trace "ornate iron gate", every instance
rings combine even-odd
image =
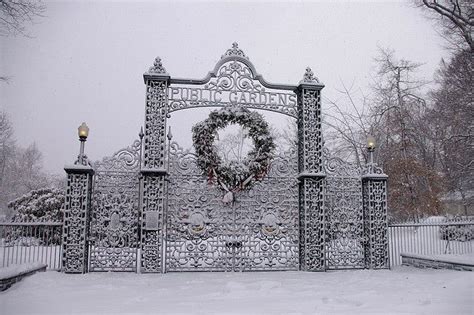
[[[296,177],[297,173],[297,160],[295,152],[289,152],[285,155],[275,156],[269,172],[263,180],[255,185],[251,190],[239,192],[234,204],[226,204],[222,202],[223,191],[209,184],[196,163],[196,156],[192,153],[183,150],[174,142],[170,151],[170,178],[168,196],[166,251],[166,271],[194,271],[198,270],[219,271],[286,270],[298,270],[298,189]]]
[[[365,241],[362,192],[362,186],[361,169],[355,165],[342,161],[341,159],[329,156],[328,151],[325,150],[324,169],[326,173],[325,210],[325,230],[326,234],[325,241],[326,269],[346,269],[365,268],[365,254],[364,249]]]
[[[94,163],[95,173],[92,197],[92,206],[90,218],[89,254],[90,252],[89,271],[137,271],[137,257],[139,233],[138,225],[139,217],[139,177],[141,142],[137,139],[131,147],[120,150],[111,157],[104,158],[101,162]]]
[[[170,77],[158,56],[144,76],[146,89],[144,130],[140,141],[91,167],[83,153],[85,137],[80,135],[81,148],[78,160],[65,168],[68,175],[64,214],[63,257],[63,270],[71,274],[92,271],[135,271],[140,260],[140,273],[175,271],[208,270],[212,271],[287,270],[323,271],[327,269],[358,268],[388,268],[386,175],[372,160],[363,170],[323,154],[321,110],[321,90],[325,87],[308,67],[298,85],[269,83],[260,75],[243,51],[235,43],[224,54],[212,70],[202,79],[185,79]],[[208,183],[208,179],[217,178],[218,163],[202,168],[213,156],[196,151],[198,156],[170,143],[171,134],[167,132],[168,119],[176,111],[214,106],[224,110],[219,117],[250,129],[255,125],[259,132],[253,132],[254,150],[248,164],[236,173],[245,180],[230,189],[221,184],[222,189]],[[251,116],[249,109],[269,111],[296,118],[298,131],[298,151],[273,156],[274,143],[263,145],[271,136],[265,130],[266,122]],[[216,120],[203,129],[196,138],[212,148],[212,140],[217,129],[225,127]],[[233,198],[223,198],[226,190]],[[240,111],[229,110],[237,105]]]

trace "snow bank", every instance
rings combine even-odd
[[[71,275],[54,272],[40,273],[28,278],[0,295],[0,303],[5,314],[158,314],[319,314],[323,313],[340,314],[384,314],[389,313],[444,314],[472,314],[474,274],[447,270],[418,269],[406,267],[400,267],[393,270],[371,271],[367,270],[318,273],[298,272],[212,273],[170,273],[166,274],[94,273],[82,275]]]
[[[0,279],[6,279],[21,275],[26,274],[39,269],[46,268],[47,266],[46,264],[39,262],[31,262],[33,263],[28,263],[17,265],[12,265],[8,267],[2,268],[0,268]]]
[[[452,254],[432,255],[424,255],[408,253],[403,253],[400,255],[404,255],[416,258],[427,259],[450,263],[461,264],[470,265],[474,265],[474,254],[464,254],[460,255],[456,254]]]

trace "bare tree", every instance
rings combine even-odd
[[[427,214],[437,214],[440,210],[439,196],[442,191],[441,178],[433,167],[433,158],[432,151],[433,145],[430,122],[426,120],[427,104],[421,90],[427,83],[417,77],[416,72],[420,65],[403,59],[397,60],[393,51],[386,49],[381,49],[376,61],[378,71],[373,86],[372,113],[377,117],[379,134],[379,159],[383,161],[385,170],[392,179],[389,194],[389,202],[392,213],[399,217],[410,217],[416,220]]]
[[[15,144],[13,138],[13,128],[7,114],[3,110],[0,114],[0,188],[4,180],[7,165],[7,161],[13,156],[15,148]]]
[[[49,179],[47,175],[43,172],[42,165],[42,154],[37,147],[35,143],[34,143],[24,149],[19,149],[17,153],[15,166],[16,170],[17,178],[20,180],[19,185],[20,189],[24,191],[29,191],[38,189],[49,186]]]
[[[298,141],[297,128],[297,124],[296,119],[291,118],[287,118],[285,123],[280,125],[284,128],[277,128],[270,126],[270,133],[272,136],[276,147],[274,152],[278,154],[283,154],[289,151],[293,150],[297,150]]]
[[[441,34],[454,48],[464,50],[467,44],[472,54],[474,51],[474,45],[472,35],[472,30],[474,23],[474,2],[471,0],[421,0],[423,1],[416,0],[417,4],[430,12],[432,17],[436,20],[441,29]]]
[[[45,7],[41,1],[29,0],[0,0],[0,35],[4,36],[12,34],[13,35],[21,34],[27,36],[25,24],[34,23],[36,18],[42,16],[45,10]]]
[[[219,133],[217,135],[217,144],[216,142],[217,151],[220,156],[225,163],[232,161],[241,162],[245,158],[247,153],[251,150],[250,143],[248,143],[252,140],[248,138],[248,131],[245,127],[241,126],[230,125]]]
[[[332,100],[325,97],[325,102],[330,106],[325,106],[323,118],[323,123],[325,142],[329,149],[330,148],[333,154],[345,160],[354,161],[358,166],[362,166],[367,160],[366,140],[369,135],[374,135],[376,131],[372,128],[375,124],[369,112],[368,99],[365,95],[359,96],[358,91],[354,91],[354,81],[349,87],[341,81],[342,89],[338,90],[343,99]]]

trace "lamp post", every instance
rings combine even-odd
[[[80,144],[80,152],[74,165],[65,166],[65,170],[67,174],[67,186],[65,194],[62,247],[62,271],[68,273],[84,273],[88,271],[88,254],[88,229],[90,222],[91,201],[92,193],[92,184],[94,172],[92,167],[89,163],[87,157],[84,153],[84,146],[90,130],[84,122],[78,128],[78,133]]]
[[[376,146],[376,141],[374,137],[370,135],[367,138],[367,148],[369,155],[369,163],[371,164],[375,163],[374,162],[373,154]]]
[[[367,138],[368,163],[363,171],[362,180],[362,190],[363,194],[362,198],[364,223],[364,233],[367,237],[364,247],[365,257],[365,267],[371,269],[382,269],[389,268],[388,228],[387,221],[387,180],[388,176],[384,174],[383,169],[376,164],[374,160],[374,153],[376,146],[376,140],[371,134]]]
[[[80,151],[78,159],[78,163],[82,165],[84,165],[86,158],[84,154],[84,150],[85,142],[87,139],[89,133],[89,129],[85,122],[83,122],[78,128],[78,133],[80,144]]]

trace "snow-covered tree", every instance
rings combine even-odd
[[[54,222],[62,221],[63,215],[64,194],[62,190],[48,188],[44,189],[33,190],[26,194],[10,202],[7,206],[13,209],[15,213],[13,217],[13,222],[43,222],[56,221]]]
[[[0,110],[0,215],[5,215],[9,219],[12,214],[7,207],[9,202],[33,190],[41,189],[46,187],[63,188],[65,176],[48,174],[44,171],[42,163],[42,153],[34,143],[25,148],[19,146],[15,143],[13,126],[6,112]]]

